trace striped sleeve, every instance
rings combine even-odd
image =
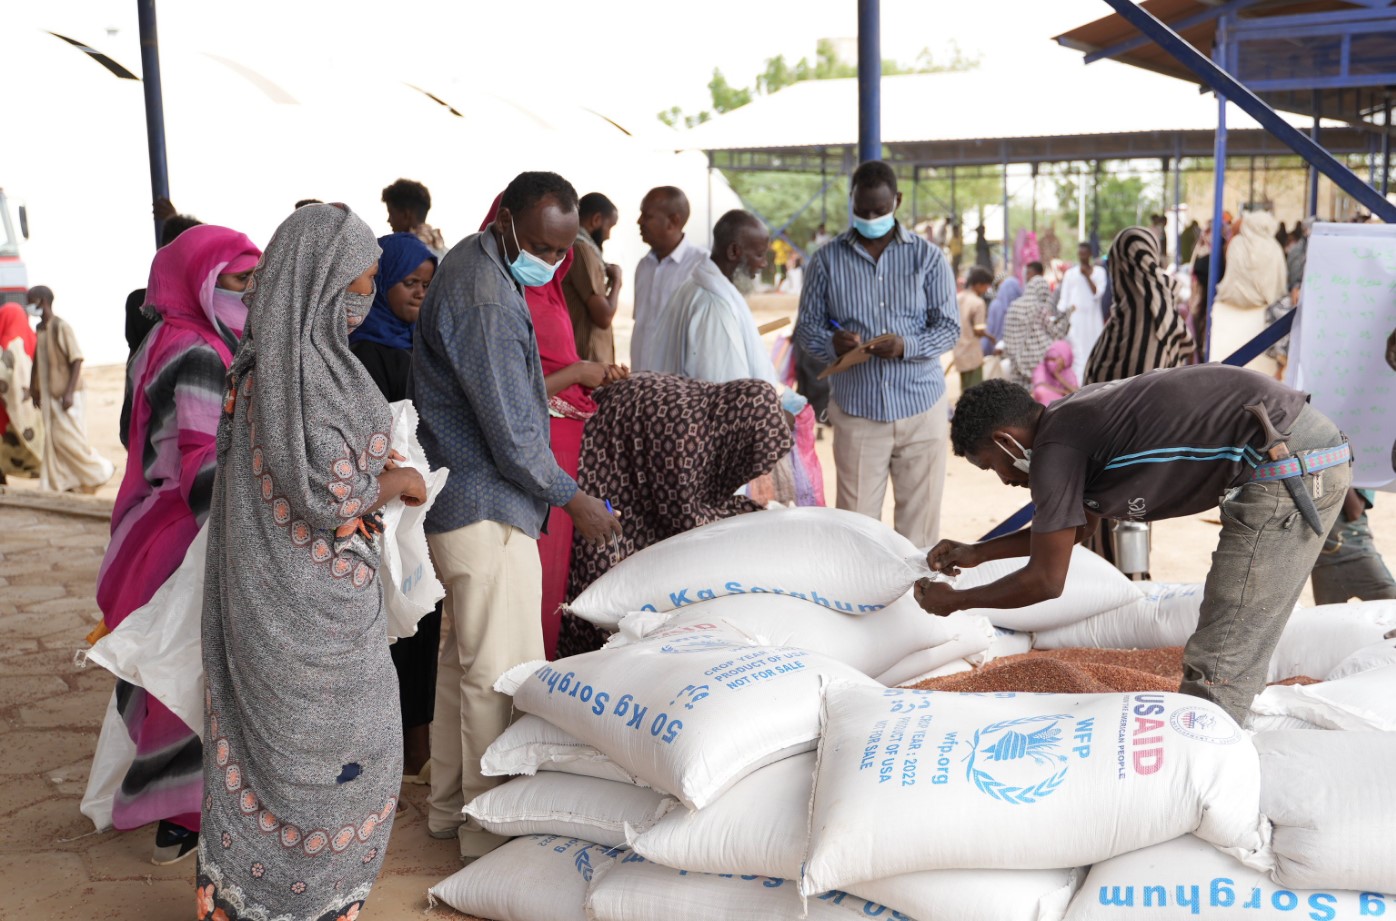
[[[166,364],[146,387],[146,400],[151,410],[141,460],[147,481],[158,490],[162,484],[177,482],[179,492],[201,525],[206,517],[211,499],[216,462],[216,438],[226,383],[226,370],[220,357],[211,347],[201,344],[184,352]]]

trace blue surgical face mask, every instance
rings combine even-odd
[[[526,287],[540,287],[549,283],[552,279],[557,267],[526,251],[519,245],[513,223],[511,218],[511,231],[518,255],[509,265],[510,272],[517,282]]]
[[[1031,449],[1024,448],[1013,436],[1005,433],[1005,435],[1022,453],[1023,457],[1016,457],[1001,444],[995,442],[1012,460],[1012,466],[1025,474],[1029,474],[1032,453]]]
[[[864,219],[855,215],[852,219],[853,227],[859,235],[866,239],[873,240],[881,238],[891,231],[895,223],[895,211],[873,219]]]

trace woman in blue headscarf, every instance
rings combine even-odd
[[[363,323],[350,336],[350,348],[389,402],[406,399],[410,378],[414,325],[439,260],[413,233],[394,233],[378,239],[382,251],[373,304]],[[420,619],[416,635],[398,640],[390,649],[399,684],[404,743],[404,775],[410,780],[422,780],[419,776],[429,757],[429,727],[434,715],[437,649],[439,644],[441,609]]]
[[[998,284],[996,294],[988,307],[986,325],[988,336],[983,339],[983,351],[986,356],[993,354],[995,346],[1003,337],[1005,321],[1010,304],[1024,294],[1024,287],[1018,276],[1010,274],[1001,278]]]
[[[395,233],[379,238],[382,254],[373,305],[365,320],[350,336],[350,349],[365,367],[389,402],[406,399],[410,373],[414,326],[438,262],[437,258],[413,233]]]

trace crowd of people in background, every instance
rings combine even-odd
[[[923,548],[938,542],[953,406],[950,369],[961,394],[1003,377],[1046,407],[1094,385],[1201,360],[1206,307],[1180,299],[1161,217],[1118,234],[1102,264],[1087,241],[1065,267],[1056,233],[1019,234],[1009,264],[995,266],[982,223],[967,254],[959,221],[944,221],[929,239],[903,224],[897,172],[875,160],[852,173],[849,229],[833,235],[822,224],[804,249],[743,209],[721,215],[705,249],[687,232],[692,210],[683,189],[657,186],[636,204],[640,236],[649,249],[632,272],[634,326],[625,365],[614,333],[626,273],[604,255],[623,208],[598,190],[582,195],[554,172],[519,173],[486,209],[478,231],[452,244],[428,222],[432,196],[422,183],[401,178],[381,191],[391,233],[378,238],[346,206],[302,199],[263,249],[236,229],[202,223],[160,202],[165,231],[146,286],[126,300],[128,363],[120,433],[129,453],[96,590],[104,634],[150,600],[206,531],[203,663],[208,686],[204,727],[191,727],[141,688],[118,682],[113,701],[136,750],[112,812],[122,830],[157,823],[153,861],[168,864],[197,853],[199,918],[353,916],[381,868],[403,780],[430,785],[428,830],[477,858],[502,842],[462,815],[462,806],[497,783],[480,770],[484,750],[511,722],[511,703],[493,684],[512,665],[595,650],[605,638],[562,607],[619,560],[684,530],[775,504],[824,504],[816,439],[831,428],[837,507],[880,518],[890,484],[896,530]],[[85,439],[81,355],[74,329],[53,312],[54,292],[37,287],[22,306],[0,304],[0,476],[40,476],[48,489],[94,491],[114,470]],[[410,637],[388,645],[379,579],[383,506],[426,501],[425,479],[394,451],[390,402],[413,400],[428,461],[451,472],[426,517],[427,542],[446,597]],[[1251,326],[1300,301],[1307,223],[1282,245],[1274,217],[1252,210],[1229,227],[1212,344],[1235,312]],[[1319,601],[1396,596],[1396,585],[1371,546],[1367,495],[1351,494],[1313,578]],[[747,301],[768,264],[778,292],[799,295],[790,361],[775,361]],[[1195,224],[1178,235],[1179,255],[1206,278],[1209,234]]]

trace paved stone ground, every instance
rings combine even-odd
[[[127,832],[97,832],[79,809],[99,728],[115,679],[100,667],[76,668],[73,657],[98,619],[93,587],[110,526],[101,519],[0,506],[0,821],[7,833],[0,837],[0,918],[56,921],[119,918],[147,921],[189,921],[194,909],[193,858],[170,868],[149,863],[154,827]],[[463,918],[443,905],[428,911],[425,890],[461,867],[454,842],[431,840],[425,828],[425,786],[408,785],[401,791],[404,807],[396,819],[386,866],[360,919],[364,921],[404,918]]]

